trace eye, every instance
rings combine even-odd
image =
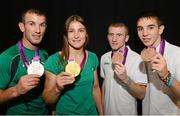
[[[42,23],[40,26],[45,28],[46,27],[47,27],[46,23]]]
[[[137,30],[138,31],[142,31],[144,29],[142,27],[138,27]]]
[[[79,32],[85,32],[85,29],[80,29]]]
[[[69,31],[68,29],[68,33],[72,33],[74,31],[70,29]]]
[[[28,22],[28,24],[32,26],[36,24],[32,22]]]
[[[122,34],[117,34],[117,38],[118,36],[119,38],[123,36]]]

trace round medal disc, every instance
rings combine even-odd
[[[44,68],[42,64],[41,65],[40,61],[33,61],[32,59],[32,63],[28,66],[27,71],[28,74],[36,74],[40,76],[42,76],[44,73]]]
[[[150,59],[156,55],[156,50],[154,48],[148,47],[149,48],[144,48],[141,52],[141,57],[143,61],[146,61],[147,62],[152,60]]]
[[[117,54],[113,54],[112,59],[112,63],[114,64],[118,62],[121,62],[122,63],[124,59],[124,57],[122,53],[115,53]]]
[[[71,74],[72,74],[73,78],[74,77],[78,76],[81,70],[80,65],[74,61],[72,62],[68,62],[68,63],[65,68],[65,72],[67,72]]]

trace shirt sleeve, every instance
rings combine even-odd
[[[103,79],[104,77],[104,70],[103,68],[104,66],[103,67],[104,63],[103,57],[101,57],[100,62],[100,75]]]
[[[0,89],[6,89],[9,83],[10,79],[10,59],[9,61],[8,57],[4,56],[1,55],[0,58]]]
[[[61,66],[60,68],[59,57],[60,56],[58,52],[48,58],[45,63],[44,66],[45,70],[46,70],[56,75],[60,73],[61,70],[63,70]]]

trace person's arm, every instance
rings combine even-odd
[[[60,95],[60,91],[58,89],[56,85],[56,75],[55,75],[52,73],[48,71],[45,71],[45,75],[46,79],[45,80],[45,84],[43,92],[43,97],[45,101],[45,102],[47,105],[51,105],[55,104],[57,100],[59,95]]]
[[[156,70],[159,75],[160,80],[163,81],[165,85],[169,87],[169,88],[172,92],[177,98],[178,99],[180,100],[180,82],[174,77],[177,75],[172,75],[170,71],[168,71],[166,60],[162,55],[158,53],[157,55],[153,57],[151,63],[153,71],[154,70]]]
[[[72,84],[75,80],[75,78],[71,76],[71,74],[64,72],[59,73],[61,74],[55,75],[52,73],[48,71],[45,71],[46,78],[45,85],[43,92],[43,96],[46,104],[49,105],[54,105],[58,99],[59,95],[60,95],[61,91],[63,91],[65,85]]]
[[[0,90],[0,104],[6,103],[7,102],[21,95],[25,94],[32,89],[37,86],[40,80],[39,76],[34,74],[30,74],[32,75],[26,75],[21,77],[17,85],[14,86],[4,90]]]
[[[170,88],[180,101],[180,82],[174,78],[172,84],[172,86]]]
[[[104,111],[104,102],[105,98],[104,100],[105,92],[105,83],[103,79],[101,90],[101,94],[102,102],[103,113]]]
[[[129,93],[133,96],[141,100],[144,99],[146,91],[146,86],[145,85],[136,83],[131,80],[127,77],[127,80],[124,82],[128,88]]]
[[[94,97],[96,104],[97,110],[98,108],[99,115],[102,115],[103,113],[102,103],[101,92],[100,90],[98,78],[97,71],[94,71],[94,79],[93,92]]]
[[[117,63],[113,65],[115,65],[115,67],[114,71],[117,76],[121,81],[121,82],[125,84],[128,88],[129,93],[136,98],[141,99],[143,99],[145,96],[146,91],[146,87],[145,85],[136,83],[131,80],[128,76],[126,71],[126,67],[121,63]]]

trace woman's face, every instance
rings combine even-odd
[[[76,21],[72,21],[69,26],[68,31],[67,29],[67,34],[68,42],[70,47],[76,49],[82,49],[86,40],[87,34],[85,26],[80,23],[81,22]]]

